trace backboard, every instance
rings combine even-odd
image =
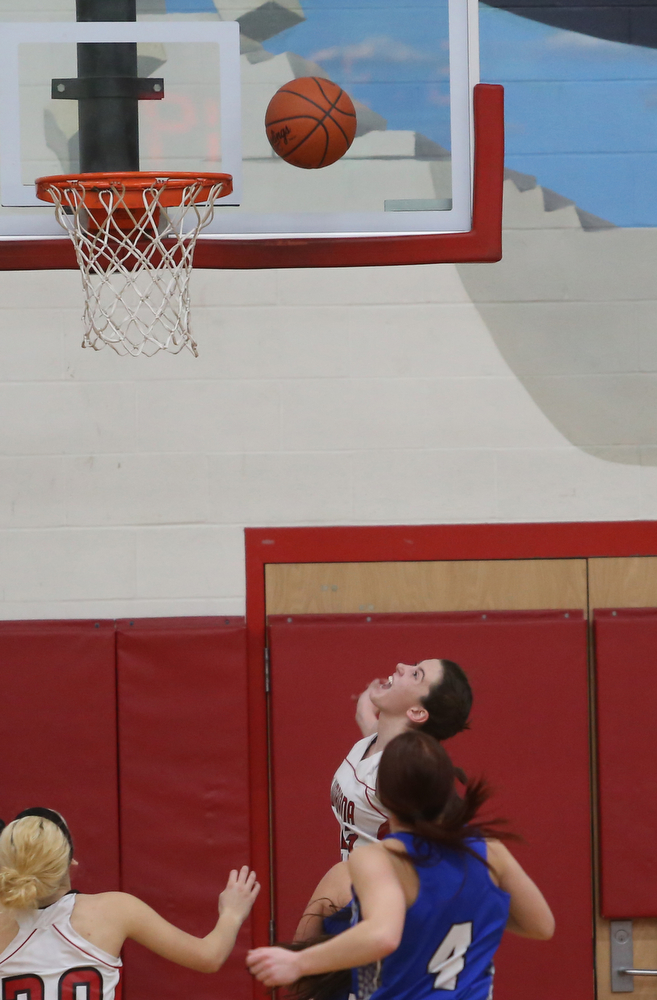
[[[64,92],[78,74],[78,45],[137,43],[138,77],[161,92],[138,102],[140,170],[212,170],[234,175],[233,193],[220,200],[213,222],[200,238],[194,266],[223,267],[308,266],[499,259],[502,161],[501,88],[478,88],[477,0],[215,0],[136,0],[136,22],[76,22],[76,0],[5,0],[0,7],[0,249],[0,267],[73,267],[76,263],[51,210],[36,199],[33,182],[38,176],[80,171],[78,103]],[[265,109],[277,88],[302,75],[328,78],[342,86],[356,104],[358,127],[352,146],[340,160],[325,169],[304,170],[284,162],[271,150],[264,126]]]

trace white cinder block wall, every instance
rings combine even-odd
[[[201,355],[136,359],[80,350],[82,293],[76,272],[0,272],[0,557],[3,619],[244,613],[243,526],[248,525],[375,524],[654,518],[657,512],[657,475],[643,421],[643,441],[607,441],[614,454],[583,449],[562,434],[503,357],[484,319],[486,302],[472,302],[455,265],[310,271],[197,272],[194,277],[194,327]],[[609,437],[614,438],[613,407],[623,407],[629,385],[645,394],[646,378],[657,382],[657,367],[616,351],[619,391],[610,388],[609,350],[601,372],[591,343],[594,327],[567,348],[599,384],[603,405],[612,409]],[[527,328],[535,359],[541,342],[554,369],[549,332]],[[555,366],[567,398],[570,368]],[[621,344],[629,326],[620,313],[616,334]],[[589,307],[591,317],[600,316],[600,295]],[[648,425],[657,449],[657,422],[647,417]],[[516,315],[512,342],[523,341]]]

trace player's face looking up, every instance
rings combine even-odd
[[[410,722],[416,725],[420,725],[427,720],[429,713],[421,703],[429,694],[434,685],[440,686],[443,679],[444,669],[440,659],[426,659],[414,665],[399,663],[394,672],[388,678],[380,679],[370,692],[370,699],[379,712],[394,716],[407,716]]]

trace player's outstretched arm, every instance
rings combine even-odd
[[[267,987],[288,985],[305,976],[364,965],[383,958],[398,947],[402,935],[406,910],[404,893],[386,849],[377,844],[355,849],[348,861],[350,877],[359,900],[362,919],[357,925],[327,941],[298,952],[276,947],[254,949],[248,953],[247,962],[250,971]]]
[[[245,866],[239,871],[231,871],[226,887],[219,897],[219,918],[215,927],[209,934],[202,938],[186,933],[168,922],[145,903],[133,896],[121,893],[110,894],[118,898],[115,904],[125,938],[133,939],[155,953],[177,964],[205,973],[216,972],[223,964],[233,949],[239,929],[250,912],[260,888],[254,873]]]
[[[323,919],[330,916],[347,905],[351,899],[351,884],[347,862],[343,861],[333,866],[320,881],[312,895],[299,922],[294,937],[294,942],[303,941],[316,937],[322,933],[323,927]]]
[[[519,935],[539,940],[548,940],[553,936],[555,928],[554,917],[546,900],[536,885],[505,846],[498,841],[488,841],[488,860],[496,876],[500,887],[511,895],[509,918],[507,924],[507,929]]]
[[[378,685],[378,680],[374,680],[368,687],[358,698],[355,719],[364,737],[372,735],[377,732],[378,726],[378,713],[370,698],[370,691],[374,685]]]

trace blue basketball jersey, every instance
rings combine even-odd
[[[493,959],[508,920],[510,896],[494,884],[486,866],[475,857],[451,849],[434,847],[427,841],[421,841],[421,851],[417,854],[418,840],[412,833],[397,833],[392,835],[403,842],[411,859],[417,859],[415,867],[419,880],[418,898],[407,910],[402,939],[398,948],[379,963],[354,970],[354,991],[359,1000],[486,1000],[492,995]],[[482,840],[469,840],[469,847],[486,859],[486,843]]]

